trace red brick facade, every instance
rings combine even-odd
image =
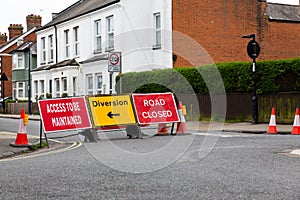
[[[12,72],[11,68],[12,64],[12,56],[10,55],[0,55],[1,59],[1,64],[2,72],[3,74],[4,72],[8,79],[8,81],[4,81],[4,93],[5,91],[4,97],[11,96],[12,96],[12,86],[11,82]],[[1,94],[2,96],[2,91]]]
[[[265,15],[267,3],[261,0],[229,0],[225,1],[193,0],[186,1],[180,0],[173,0],[172,11],[173,30],[181,33],[193,39],[204,48],[215,63],[221,62],[240,61],[251,61],[246,52],[246,46],[250,39],[242,39],[241,36],[252,33],[256,34],[256,39],[259,43],[261,48],[261,53],[257,60],[283,59],[288,58],[300,57],[300,42],[299,38],[300,32],[300,22],[278,21],[270,21],[268,16]],[[200,64],[211,63],[212,61],[202,55],[194,55],[194,58],[183,59],[181,56],[186,54],[181,52],[188,52],[193,56],[193,48],[187,47],[185,41],[179,40],[174,37],[173,42],[173,49],[178,49],[174,53],[178,57],[174,63],[174,67],[187,66],[192,64],[189,62]]]

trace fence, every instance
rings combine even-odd
[[[272,107],[276,107],[277,121],[279,123],[292,123],[294,119],[296,107],[300,107],[300,93],[280,93],[276,94],[266,94],[258,95],[259,112],[258,115],[260,123],[269,123]],[[252,122],[252,94],[246,94],[226,94],[226,102],[215,104],[213,105],[222,106],[226,106],[226,120],[245,121]],[[187,118],[195,119],[195,117],[200,115],[200,120],[203,118],[216,118],[216,113],[211,112],[212,99],[219,99],[217,95],[213,96],[213,98],[208,94],[200,94],[194,95],[186,94],[177,95],[178,99],[183,102],[187,109]]]

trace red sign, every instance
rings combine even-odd
[[[86,104],[85,97],[76,97],[74,98],[62,98],[56,99],[42,100],[38,101],[39,108],[41,117],[44,127],[45,133],[52,132],[81,129],[91,128],[92,127],[91,123]]]
[[[158,93],[154,94],[132,94],[133,102],[138,120],[139,124],[146,124],[163,123],[178,122],[179,118],[177,109],[174,97],[172,93]]]

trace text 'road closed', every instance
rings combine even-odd
[[[174,98],[172,93],[158,93],[156,94],[132,94],[132,96],[135,108],[136,114],[139,124],[148,124],[159,123],[178,122],[179,120],[177,109]]]

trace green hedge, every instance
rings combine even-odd
[[[171,91],[175,93],[222,93],[224,90],[228,93],[251,93],[253,89],[252,68],[252,62],[232,62],[228,63],[219,63],[215,65],[209,65],[192,68],[187,67],[143,72],[133,72],[122,74],[122,93],[140,92],[144,93],[149,92],[162,92]],[[300,92],[300,58],[292,59],[276,61],[263,61],[257,62],[257,74],[257,93],[297,92]],[[116,84],[116,90],[119,91],[119,84]]]

